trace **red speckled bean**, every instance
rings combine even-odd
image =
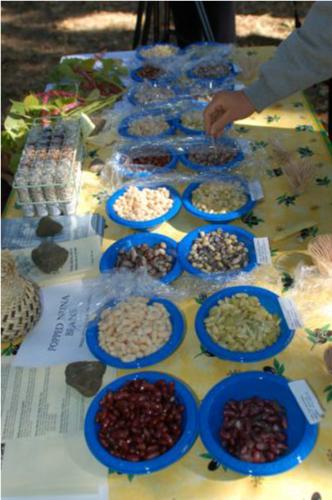
[[[96,422],[100,425],[98,433],[100,443],[113,455],[131,461],[138,461],[152,459],[164,453],[174,445],[181,435],[181,426],[184,407],[176,401],[174,383],[167,383],[161,380],[153,384],[143,380],[137,380],[126,383],[121,389],[113,393],[109,393],[100,401],[100,409],[96,416]]]
[[[220,432],[221,443],[229,452],[242,460],[255,463],[261,463],[273,461],[280,455],[286,452],[288,448],[286,443],[287,437],[284,431],[287,427],[287,420],[283,409],[279,406],[277,402],[254,397],[249,399],[240,401],[230,401],[225,405],[223,413],[223,422]]]

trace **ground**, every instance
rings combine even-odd
[[[97,52],[103,50],[126,50],[131,49],[136,17],[137,2],[119,1],[77,1],[73,2],[61,1],[44,1],[38,2],[2,1],[2,107],[4,115],[11,99],[21,99],[31,91],[41,91],[48,81],[48,75],[61,56],[69,53]],[[236,16],[237,44],[242,45],[277,45],[294,29],[294,17],[293,2],[236,2]],[[326,120],[326,86],[320,86],[311,92],[313,99],[322,119]],[[302,20],[313,2],[295,2]]]

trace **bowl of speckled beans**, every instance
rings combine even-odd
[[[219,173],[235,167],[244,159],[244,154],[237,142],[230,138],[223,138],[214,143],[206,139],[203,139],[196,144],[185,147],[183,152],[179,157],[180,162],[189,169],[201,172],[209,172],[214,171]]]
[[[178,245],[178,254],[181,265],[185,271],[200,278],[211,280],[223,279],[232,277],[241,272],[249,272],[257,265],[257,261],[254,244],[254,237],[250,232],[232,225],[212,224],[197,228],[189,233],[182,239]]]

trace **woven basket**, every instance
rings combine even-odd
[[[2,342],[10,342],[20,339],[28,333],[36,323],[40,317],[41,311],[41,305],[38,285],[20,276],[17,270],[13,257],[9,251],[2,251],[1,270],[2,293],[1,298],[1,338]]]
[[[324,235],[319,235],[309,242],[308,247],[308,252],[312,259],[315,265],[318,269],[321,275],[325,276],[332,277],[332,234],[322,234]]]

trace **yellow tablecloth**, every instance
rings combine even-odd
[[[252,164],[256,166],[264,188],[265,198],[255,208],[252,214],[236,224],[250,230],[257,236],[269,236],[274,255],[275,269],[257,271],[255,284],[268,288],[279,293],[293,294],[304,317],[305,327],[313,330],[330,323],[332,330],[332,293],[331,282],[306,274],[294,273],[293,262],[297,259],[288,252],[304,249],[313,235],[332,231],[332,180],[331,147],[302,93],[298,93],[261,113],[236,124],[235,133],[253,142],[254,155]],[[244,477],[218,466],[215,471],[208,468],[211,461],[199,439],[187,456],[167,469],[149,476],[126,477],[113,473],[109,475],[110,499],[115,500],[167,500],[216,500],[222,498],[231,500],[289,498],[296,500],[327,499],[332,497],[332,400],[328,401],[328,388],[332,382],[324,367],[323,356],[327,343],[314,345],[309,339],[305,329],[298,330],[290,346],[274,360],[250,364],[235,364],[202,354],[194,329],[194,319],[201,298],[196,297],[179,305],[186,316],[187,330],[184,342],[175,354],[151,369],[172,373],[187,382],[201,400],[214,384],[235,371],[262,370],[264,366],[270,366],[291,379],[306,379],[315,391],[327,414],[321,423],[318,441],[309,458],[295,469],[281,475],[272,477]],[[304,159],[308,158],[314,163],[316,170],[315,177],[304,194],[294,197],[272,148],[275,139],[279,140],[293,156]],[[105,189],[99,177],[85,170],[78,213],[97,212],[105,215],[104,206]],[[203,223],[182,210],[174,219],[158,228],[158,232],[168,235],[178,241],[188,232]],[[126,229],[108,220],[103,243],[105,249],[116,240],[129,233]],[[249,55],[263,61],[270,56],[272,48],[252,48]],[[8,218],[22,215],[14,206],[15,201],[11,198],[7,211]],[[106,153],[101,149],[96,153],[102,157]],[[295,276],[293,287],[289,288]]]

